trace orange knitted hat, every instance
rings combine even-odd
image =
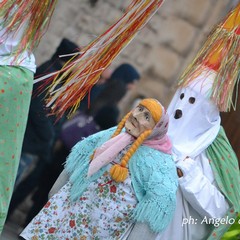
[[[148,109],[152,115],[153,119],[154,119],[155,123],[159,122],[160,118],[161,120],[162,112],[162,108],[160,104],[156,99],[151,98],[148,98],[144,99],[138,104],[141,105]]]

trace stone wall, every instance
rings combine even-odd
[[[191,61],[194,57],[197,51],[202,45],[208,34],[214,25],[220,21],[233,6],[239,1],[237,0],[166,0],[163,5],[148,23],[133,40],[120,54],[111,65],[116,66],[124,62],[128,62],[133,64],[138,69],[142,76],[136,91],[128,93],[120,105],[123,112],[127,111],[131,101],[136,94],[141,93],[148,97],[157,97],[163,104],[167,106],[175,90],[175,86],[178,78],[184,69]],[[91,5],[89,0],[59,0],[58,4],[49,28],[36,51],[36,55],[37,63],[39,64],[51,57],[62,38],[67,37],[81,46],[86,45],[97,36],[102,33],[121,16],[131,0],[98,0],[94,7]]]

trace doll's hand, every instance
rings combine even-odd
[[[177,168],[177,174],[179,178],[183,176],[183,174],[181,170],[182,169]]]
[[[177,165],[177,171],[178,177],[182,177],[192,171],[193,167],[194,169],[196,165],[196,161],[195,161],[189,157],[184,158],[186,159],[180,160],[181,161],[177,162],[176,167]]]

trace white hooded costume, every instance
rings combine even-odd
[[[157,239],[172,240],[205,240],[210,233],[211,229],[206,219],[211,220],[215,218],[222,218],[228,210],[229,206],[227,201],[216,185],[216,182],[205,151],[210,144],[215,140],[220,128],[220,115],[216,105],[208,99],[209,90],[216,73],[202,73],[191,85],[177,90],[168,108],[168,112],[170,120],[169,127],[169,135],[172,141],[173,147],[173,153],[177,168],[182,169],[183,177],[179,178],[179,189],[177,195],[177,205],[174,219],[165,232],[158,236]],[[202,80],[208,80],[203,82]]]
[[[220,114],[218,108],[213,102],[209,100],[210,90],[215,77],[215,73],[208,70],[199,76],[188,86],[184,88],[179,88],[175,94],[169,106],[167,111],[169,115],[169,125],[168,134],[171,139],[173,146],[172,150],[177,169],[182,169],[183,177],[179,178],[179,189],[177,193],[177,204],[175,214],[172,221],[164,232],[157,235],[150,231],[148,227],[142,223],[136,224],[128,240],[141,239],[145,239],[150,240],[154,239],[161,240],[206,240],[213,229],[211,224],[215,219],[224,217],[229,208],[228,202],[218,188],[208,159],[206,155],[206,150],[213,142],[217,137],[220,127]]]

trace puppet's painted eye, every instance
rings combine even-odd
[[[145,115],[145,118],[148,122],[150,119],[150,117],[148,113],[143,114]]]
[[[194,103],[196,99],[194,97],[190,97],[189,99],[189,103],[194,104]]]
[[[181,93],[180,97],[181,101],[184,97],[184,93]]]

